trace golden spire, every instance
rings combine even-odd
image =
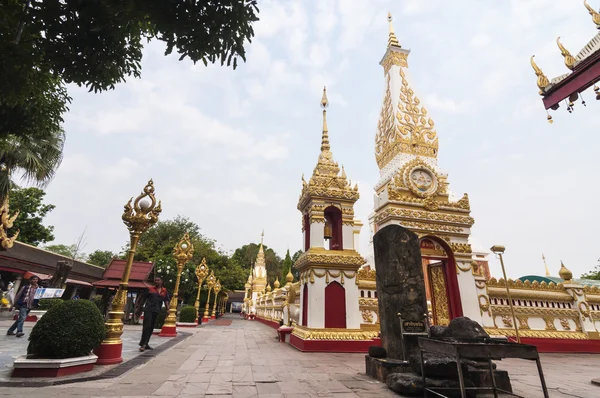
[[[275,282],[274,283],[274,287],[275,289],[279,289],[280,285],[280,283],[278,277],[277,277]]]
[[[560,42],[560,37],[558,37],[556,42],[564,58],[565,65],[571,70],[573,70],[576,60],[564,46]]]
[[[548,277],[551,276],[551,275],[548,268],[544,254],[542,254],[542,257],[545,267],[546,276]]]
[[[273,290],[272,289],[270,283],[268,283],[266,287],[266,292],[269,293]]]
[[[587,2],[587,0],[584,0],[584,4],[587,9],[592,17],[593,21],[597,26],[598,29],[600,29],[600,13],[594,10]]]
[[[571,271],[567,269],[561,259],[561,268],[559,271],[559,275],[566,283],[571,282],[572,276],[573,276]]]
[[[395,34],[394,31],[392,23],[393,18],[390,12],[388,12],[388,16],[387,16],[389,28],[389,32],[388,47],[394,46],[398,47],[402,48],[401,47]]]
[[[320,105],[323,109],[323,121],[322,138],[321,151],[329,151],[330,149],[326,116],[326,109],[329,105],[326,93],[326,87],[324,86],[322,99],[321,100]]]
[[[535,62],[534,59],[535,55],[532,55],[530,61],[533,68],[537,77],[537,85],[540,90],[539,94],[543,96],[543,91],[545,87],[549,85],[549,80]]]
[[[264,237],[264,228],[261,233],[261,246],[263,245]]]
[[[293,282],[293,278],[294,278],[290,266],[290,268],[287,275],[286,276],[286,286],[291,285]]]

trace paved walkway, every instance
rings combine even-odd
[[[180,397],[227,396],[245,397],[398,397],[383,385],[364,375],[364,354],[337,354],[301,353],[288,345],[277,342],[274,330],[262,324],[228,316],[233,322],[230,326],[212,324],[196,329],[194,335],[143,365],[115,379],[40,388],[0,388],[0,395],[35,397],[147,397],[151,396]],[[552,397],[572,397],[591,398],[600,396],[600,387],[592,386],[590,379],[600,376],[600,355],[571,355],[543,355],[542,362]],[[517,361],[503,361],[498,366],[510,372],[515,389],[527,397],[542,396],[538,388],[534,364],[527,362],[522,365]]]

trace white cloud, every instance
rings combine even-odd
[[[597,31],[584,7],[569,0],[515,0],[493,3],[472,0],[432,1],[351,0],[298,2],[287,0],[262,0],[260,20],[255,27],[256,37],[248,47],[248,62],[235,69],[177,61],[177,56],[164,57],[162,43],[152,43],[144,50],[143,77],[118,86],[115,91],[96,95],[71,88],[74,100],[64,126],[68,136],[63,164],[48,190],[47,202],[58,205],[47,221],[54,225],[58,243],[71,243],[87,225],[88,251],[96,248],[118,250],[128,238],[120,218],[124,203],[153,176],[158,197],[163,200],[163,220],[182,213],[198,223],[204,232],[229,250],[258,239],[265,227],[267,244],[283,254],[288,247],[295,252],[301,245],[300,216],[296,206],[301,187],[300,174],[310,174],[317,158],[320,127],[319,101],[323,85],[328,87],[330,134],[336,161],[345,165],[349,178],[359,182],[361,197],[356,206],[356,216],[364,222],[360,245],[364,255],[369,241],[368,218],[373,206],[372,187],[379,177],[373,154],[373,142],[384,84],[379,62],[387,43],[387,11],[393,12],[396,34],[405,48],[411,48],[410,69],[419,98],[433,114],[440,140],[440,163],[449,176],[451,190],[469,193],[475,221],[472,240],[482,248],[504,243],[509,277],[543,272],[540,256],[544,251],[552,272],[556,272],[562,258],[576,275],[592,269],[597,258],[594,226],[600,223],[594,201],[600,194],[596,184],[598,136],[588,133],[600,127],[592,92],[584,93],[589,106],[578,105],[571,115],[563,107],[553,114],[554,124],[548,125],[528,59],[532,54],[549,78],[567,72],[554,39],[560,35],[572,53],[578,52]],[[573,194],[574,187],[585,187],[583,194]],[[493,273],[499,270],[496,260],[492,259]]]

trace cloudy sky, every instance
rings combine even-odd
[[[509,276],[544,273],[542,252],[553,274],[557,274],[561,258],[576,276],[593,268],[599,258],[598,235],[600,189],[597,185],[600,108],[590,89],[586,94],[587,108],[577,104],[572,115],[563,108],[553,113],[554,123],[548,125],[529,60],[532,53],[549,78],[567,72],[555,41],[558,35],[574,55],[598,32],[580,0],[509,0],[503,2],[422,0],[325,0],[315,1],[259,0],[261,21],[255,25],[256,37],[248,47],[248,61],[234,70],[177,60],[177,55],[165,57],[161,43],[151,43],[145,48],[142,79],[131,79],[111,92],[96,95],[74,87],[70,90],[74,100],[65,123],[67,138],[64,161],[48,191],[47,201],[58,206],[46,220],[55,226],[56,243],[71,244],[86,229],[86,252],[101,249],[118,251],[129,237],[121,219],[122,207],[129,198],[138,194],[150,177],[154,179],[157,195],[163,202],[162,220],[185,214],[201,226],[203,232],[229,251],[258,238],[265,229],[265,243],[283,254],[301,248],[301,218],[296,206],[301,187],[301,174],[311,174],[319,153],[321,118],[319,103],[323,86],[327,85],[330,104],[328,120],[334,158],[345,167],[348,177],[359,184],[361,196],[356,214],[364,223],[361,251],[366,255],[369,241],[367,221],[373,206],[373,185],[379,177],[374,155],[374,135],[384,91],[383,69],[378,64],[387,47],[387,11],[393,13],[396,34],[402,46],[411,49],[409,64],[414,87],[436,123],[440,144],[439,163],[449,175],[450,189],[457,194],[469,193],[475,222],[472,243],[480,249],[503,243]],[[492,274],[500,275],[498,262],[492,258]],[[600,0],[588,0],[596,9]]]

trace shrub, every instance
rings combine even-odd
[[[93,348],[99,345],[105,336],[104,318],[96,306],[88,300],[69,300],[53,306],[36,324],[32,330],[29,339],[28,354],[39,358],[58,359],[70,358],[89,355]]]
[[[157,317],[157,319],[156,324],[154,328],[157,329],[161,329],[163,326],[165,321],[168,314],[168,309],[164,307],[163,307]]]
[[[181,309],[180,314],[179,321],[185,323],[190,323],[195,322],[196,318],[196,310],[194,306],[185,306]]]
[[[40,299],[39,304],[39,309],[42,310],[48,310],[56,305],[63,303],[63,300],[59,298],[52,298],[48,299]]]

